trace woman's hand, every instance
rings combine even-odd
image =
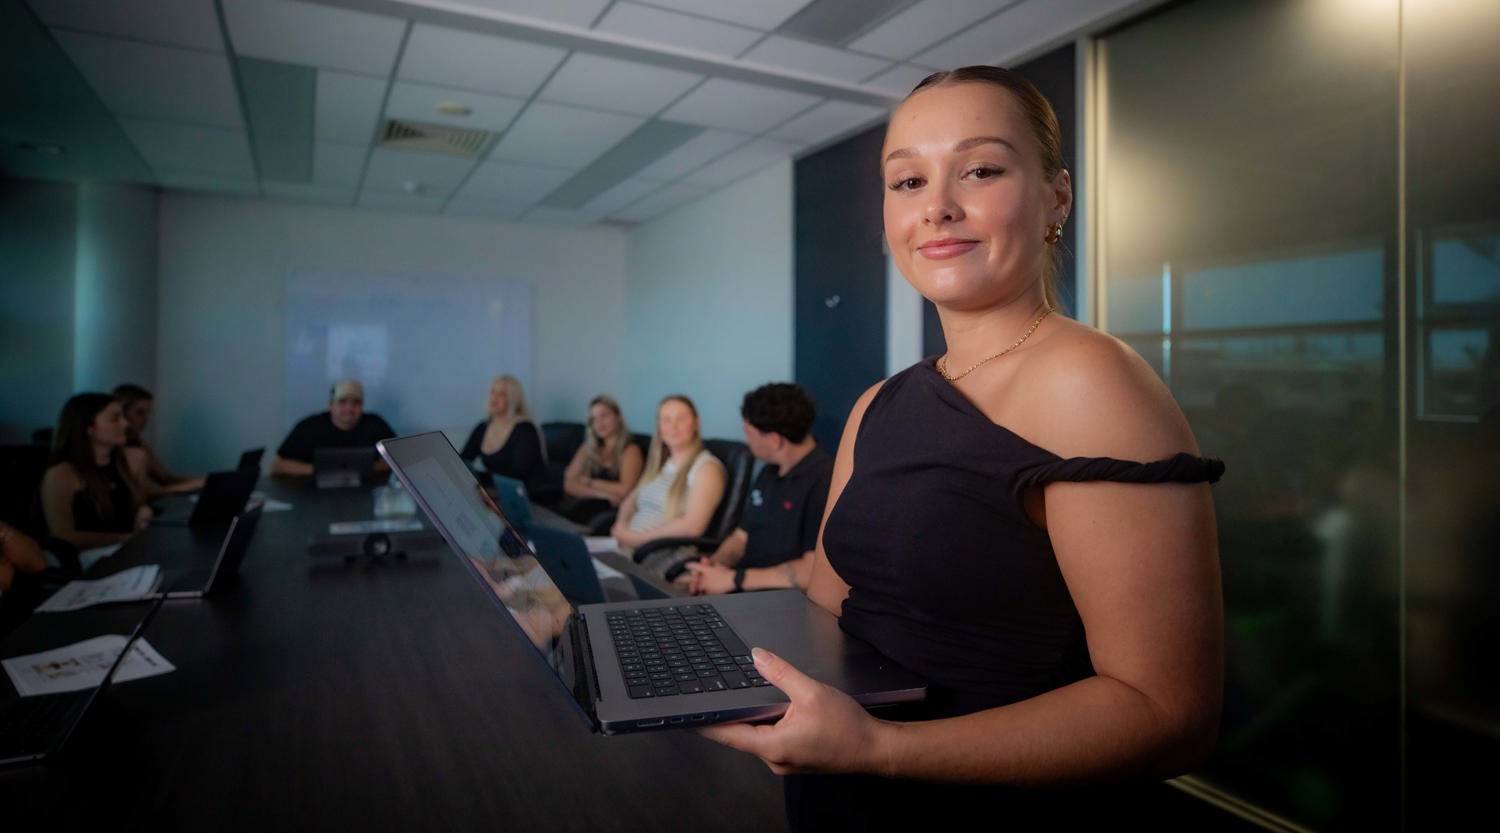
[[[693,595],[724,594],[733,591],[734,569],[714,563],[707,555],[700,560],[688,562],[684,573],[679,577],[678,582],[686,584]]]
[[[154,510],[148,505],[141,505],[136,512],[134,526],[134,532],[139,532],[145,529],[149,524],[154,515]]]
[[[807,676],[776,655],[759,647],[751,652],[758,671],[792,700],[787,712],[774,724],[722,724],[697,730],[704,736],[729,747],[758,756],[777,775],[814,772],[888,774],[883,743],[898,724],[876,720],[848,695]]]

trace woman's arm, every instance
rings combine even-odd
[[[666,521],[652,528],[643,530],[631,530],[627,526],[613,536],[620,545],[634,549],[652,539],[668,537],[697,537],[703,535],[723,495],[725,486],[725,473],[722,463],[716,458],[710,457],[691,476],[683,513],[674,519]]]
[[[0,521],[0,562],[20,572],[29,573],[39,572],[46,568],[45,555],[37,541],[6,523]]]
[[[855,442],[863,416],[870,402],[884,383],[880,382],[870,387],[857,399],[848,418],[837,450],[823,517],[824,526],[852,474]],[[802,579],[812,601],[835,615],[840,615],[843,600],[848,596],[849,587],[830,565],[823,549],[822,532],[820,531],[815,548],[809,556]]]
[[[586,446],[580,446],[576,451],[565,470],[563,487],[565,494],[576,498],[585,499],[599,497],[588,484],[588,479],[585,475],[584,468],[586,463],[588,450]]]
[[[130,538],[135,533],[97,532],[76,530],[72,506],[74,496],[84,487],[72,465],[68,463],[59,463],[49,468],[44,475],[41,486],[41,496],[48,533],[67,542],[80,550],[102,547],[120,543]]]

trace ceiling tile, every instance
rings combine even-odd
[[[773,35],[743,54],[740,59],[776,68],[798,70],[851,83],[856,83],[885,71],[891,62],[856,54],[848,51]]]
[[[509,39],[420,24],[414,26],[401,60],[399,78],[443,86],[511,96],[529,97],[540,87],[567,54],[565,50]]]
[[[531,105],[525,110],[491,153],[493,160],[576,168],[583,167],[641,125],[645,119],[538,102]]]
[[[634,178],[624,181],[607,190],[582,207],[584,211],[603,216],[624,208],[663,188],[663,182]]]
[[[354,143],[368,143],[375,137],[387,83],[379,79],[328,70],[318,70],[315,104],[315,117],[314,134],[317,139]]]
[[[240,128],[243,124],[237,93],[226,56],[179,48],[158,46],[92,35],[56,32],[56,39],[110,110],[121,116]]]
[[[608,215],[613,219],[629,222],[645,222],[702,196],[713,189],[706,186],[683,183],[668,185],[626,208]]]
[[[810,0],[757,0],[753,2],[726,2],[722,0],[652,0],[655,5],[768,31],[774,29],[810,2]]]
[[[968,26],[993,14],[1017,1],[1001,2],[994,0],[924,0],[893,17],[847,45],[849,49],[901,60],[924,51]]]
[[[636,173],[638,177],[650,179],[667,180],[675,179],[749,141],[751,137],[745,134],[713,130],[707,130],[682,145]]]
[[[437,154],[399,151],[377,147],[371,152],[363,183],[362,197],[372,191],[407,193],[408,183],[413,183],[418,188],[417,196],[445,197],[455,191],[476,167],[475,160]]]
[[[663,118],[711,127],[757,133],[775,126],[817,103],[820,99],[810,95],[728,80],[715,78],[704,83],[662,114]]]
[[[617,2],[595,28],[599,30],[681,49],[728,57],[737,56],[764,35],[759,31],[625,2]]]
[[[524,105],[525,100],[407,82],[397,82],[392,88],[386,107],[386,116],[468,129],[483,130],[498,133],[504,131],[513,121]],[[467,116],[447,115],[437,110],[437,104],[450,102],[471,107],[472,113]]]
[[[405,22],[394,18],[309,3],[286,0],[221,0],[230,41],[235,52],[242,55],[311,66],[381,76],[387,75],[393,66],[405,29]]]
[[[366,160],[370,153],[369,147],[362,145],[352,145],[323,141],[319,141],[314,143],[313,154],[313,185],[346,188],[351,190],[359,186]]]
[[[543,207],[538,207],[527,211],[522,218],[529,223],[573,227],[581,227],[592,225],[603,216],[596,212],[585,210],[577,211]]]
[[[553,21],[586,28],[592,25],[599,15],[609,4],[609,0],[460,0],[457,4],[533,18]]]
[[[779,161],[789,158],[799,148],[797,144],[768,139],[757,139],[729,153],[698,169],[683,180],[688,183],[713,187],[726,185]]]
[[[866,82],[866,86],[875,87],[891,93],[895,98],[903,98],[910,93],[913,88],[934,71],[933,69],[908,63],[896,66],[884,73]]]
[[[225,50],[214,5],[199,0],[77,0],[27,0],[40,20],[50,26],[85,32],[129,38],[151,43],[185,47],[221,53]]]
[[[1037,48],[1069,37],[1081,27],[1112,14],[1121,7],[1130,4],[1129,0],[1028,0],[1008,7],[1001,13],[965,30],[960,34],[915,58],[918,63],[949,68],[971,64],[1006,64]]]
[[[823,142],[844,133],[881,121],[888,117],[888,111],[882,108],[840,101],[828,101],[781,126],[768,135],[773,138],[804,144]]]
[[[147,162],[158,174],[169,171],[224,175],[243,180],[254,180],[254,171],[248,139],[243,131],[219,128],[129,119],[123,119],[120,124]]]
[[[488,161],[480,165],[458,193],[454,199],[470,199],[528,207],[539,201],[573,175],[572,169],[551,168],[535,165],[525,165]]]
[[[539,94],[540,100],[644,116],[655,115],[703,79],[702,75],[575,52],[564,63]]]

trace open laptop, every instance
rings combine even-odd
[[[844,634],[835,618],[796,590],[572,605],[440,431],[380,441],[378,449],[464,565],[498,604],[517,636],[526,640],[593,730],[608,734],[736,721],[765,721],[781,716],[789,705],[786,696],[756,674],[748,656],[751,646],[762,646],[782,656],[808,674],[847,693],[868,707],[922,699],[926,683],[864,644]],[[688,634],[688,647],[666,650],[646,643],[654,636]],[[682,650],[686,666],[673,658],[658,663],[652,652]]]
[[[150,520],[153,525],[206,527],[226,524],[246,507],[259,476],[259,468],[251,470],[244,469],[208,473],[190,511],[164,514]]]
[[[164,571],[158,590],[168,599],[202,598],[219,590],[235,579],[265,505],[257,503],[250,508],[233,517],[212,565],[196,569]]]
[[[359,447],[347,448],[326,447],[314,449],[313,459],[314,479],[318,488],[335,488],[358,487],[372,477],[375,454],[369,447]]]
[[[45,763],[59,755],[91,707],[102,698],[112,682],[114,676],[131,652],[159,604],[153,601],[153,607],[136,625],[119,654],[111,662],[99,685],[85,690],[22,697],[0,704],[0,769]]]

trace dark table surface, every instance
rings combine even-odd
[[[317,490],[306,484],[263,482],[267,494],[293,508],[264,512],[237,582],[212,598],[162,602],[143,632],[148,643],[177,667],[167,675],[116,684],[96,707],[57,763],[0,778],[0,809],[38,811],[56,829],[265,830],[775,831],[785,829],[780,783],[759,761],[680,730],[609,738],[593,734],[484,592],[446,547],[413,550],[402,557],[311,557],[306,545],[333,521],[369,519],[374,503],[364,490]],[[107,632],[126,633],[152,606],[134,603],[34,616],[0,643],[0,656],[19,656]],[[181,567],[213,557],[216,533],[155,527],[94,568],[95,575],[141,562]]]

